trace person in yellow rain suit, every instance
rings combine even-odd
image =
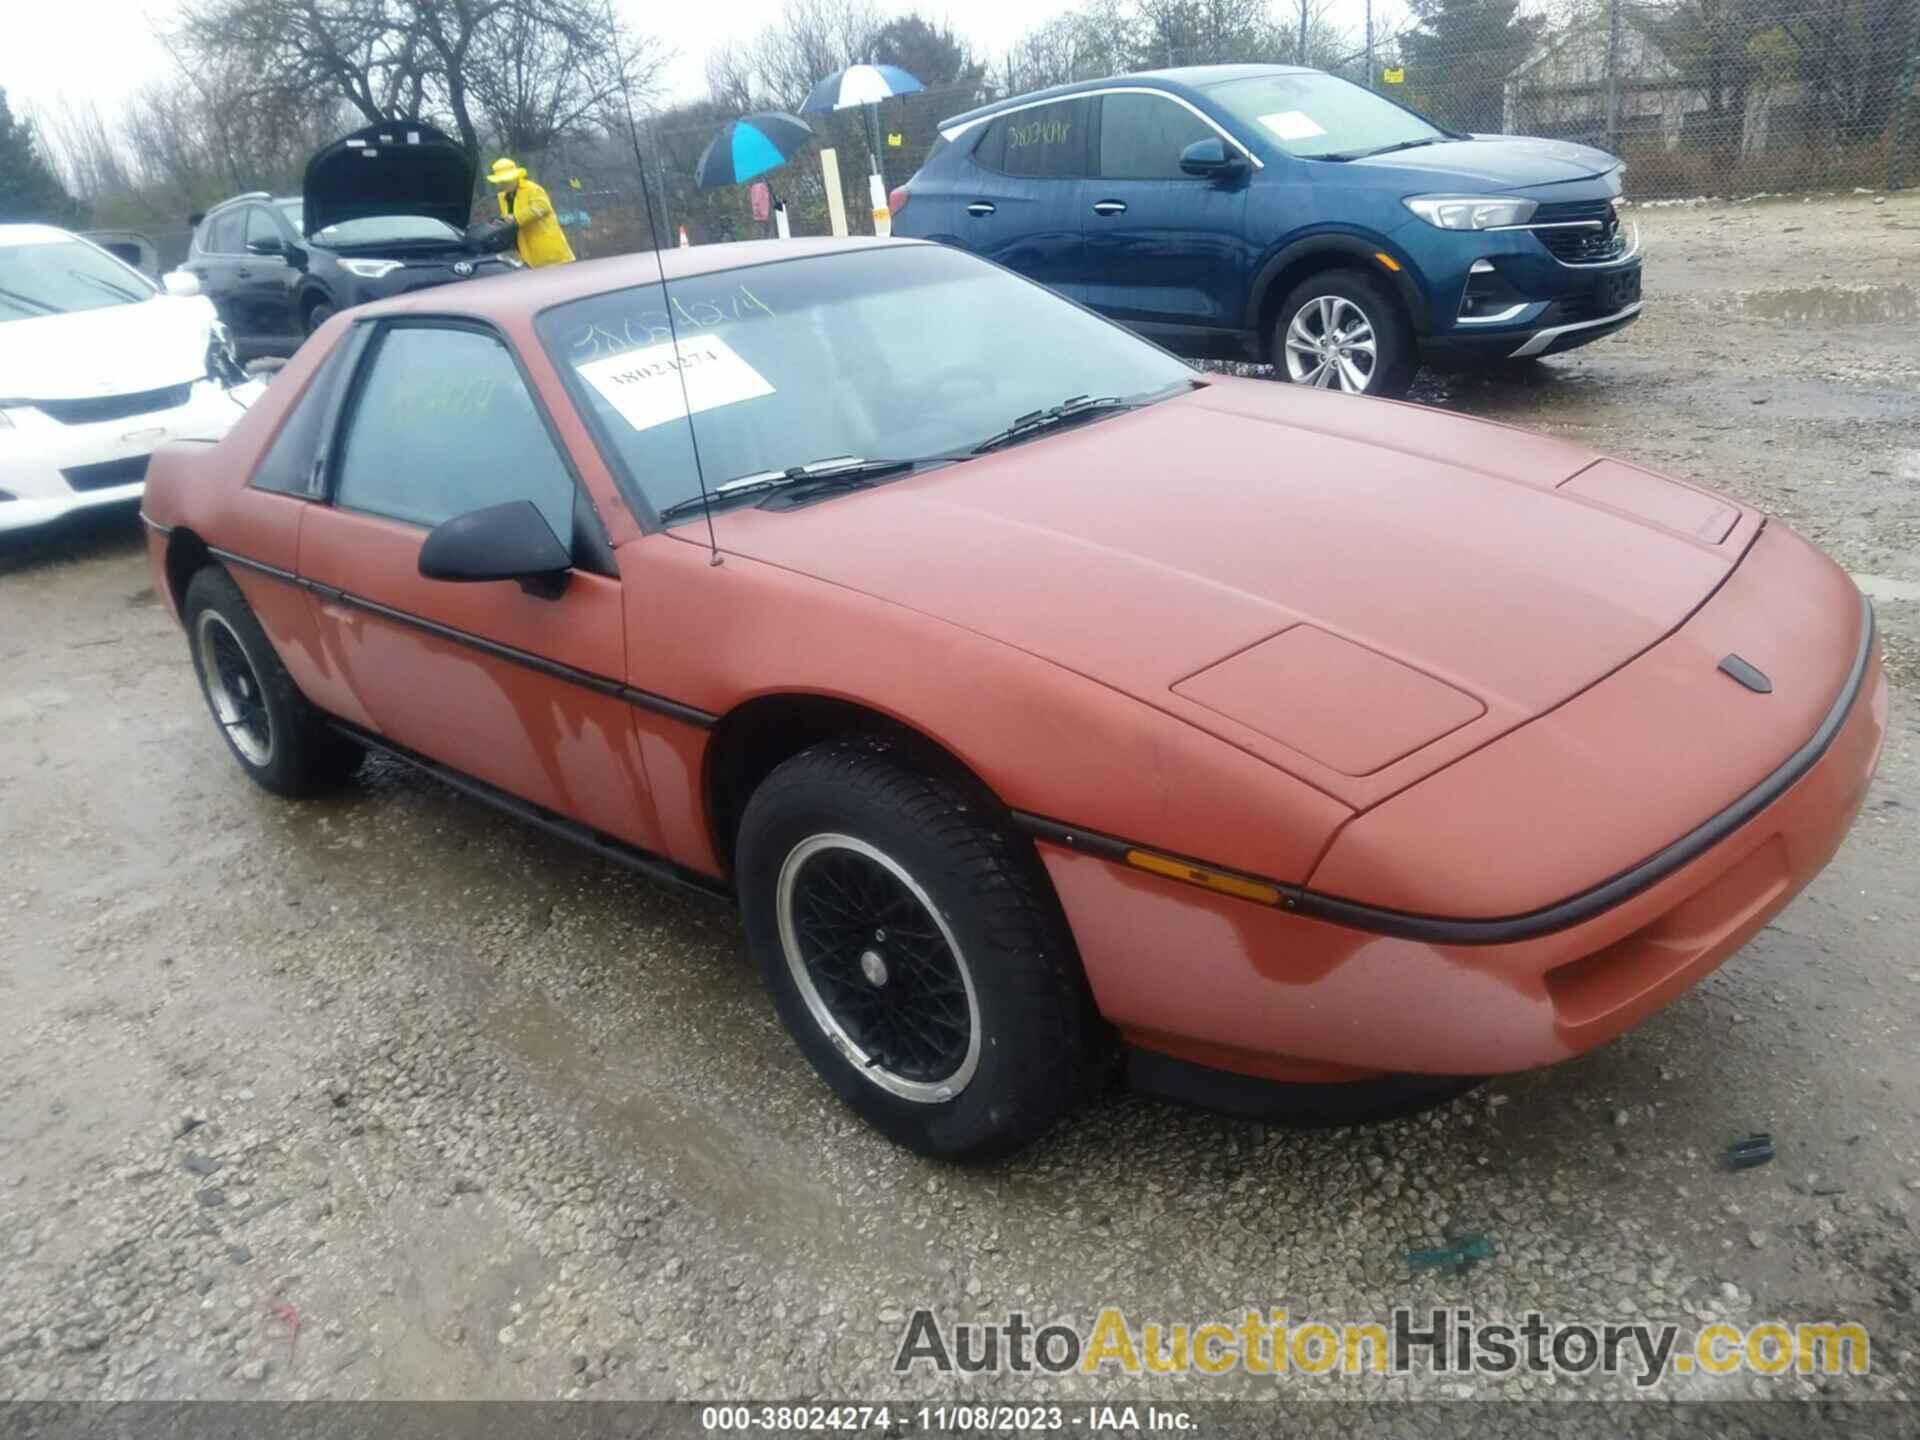
[[[517,252],[529,268],[572,262],[575,258],[546,191],[527,177],[527,172],[511,159],[503,157],[495,162],[486,178],[497,189],[501,216],[515,225]]]

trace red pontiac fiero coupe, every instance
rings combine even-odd
[[[304,794],[346,780],[369,748],[390,753],[610,858],[671,881],[735,897],[780,1015],[829,1086],[888,1135],[925,1152],[968,1159],[1007,1152],[1062,1115],[1119,1049],[1137,1086],[1235,1110],[1339,1118],[1447,1093],[1472,1077],[1550,1064],[1594,1047],[1657,1010],[1749,939],[1829,860],[1862,801],[1886,728],[1886,694],[1869,609],[1846,575],[1788,529],[1720,496],[1557,441],[1414,407],[1195,373],[1175,358],[1044,290],[957,251],[911,242],[772,242],[666,253],[609,260],[436,290],[343,313],[321,329],[223,442],[161,451],[145,492],[152,559],[223,735],[246,773],[277,794]]]

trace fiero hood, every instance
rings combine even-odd
[[[1591,686],[1678,627],[1730,573],[1761,522],[1728,500],[1553,440],[1419,408],[1228,379],[1170,401],[901,481],[789,511],[734,510],[714,517],[722,549],[814,576],[985,634],[1173,713],[1357,806],[1378,798]]]
[[[204,378],[214,309],[206,298],[158,295],[138,302],[10,321],[0,339],[0,401],[73,400],[154,390]]]
[[[434,218],[460,230],[469,223],[476,169],[460,146],[439,130],[417,121],[391,121],[370,126],[339,139],[316,153],[307,164],[302,189],[304,234],[312,236],[344,220],[406,215]]]

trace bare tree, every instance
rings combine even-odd
[[[468,91],[484,117],[489,135],[506,152],[520,157],[543,156],[557,143],[598,130],[625,131],[625,100],[651,96],[666,58],[662,51],[620,31],[583,24],[552,25],[527,9],[515,8],[498,24],[483,31],[474,52]],[[585,20],[584,7],[576,7],[576,19]]]
[[[1287,61],[1330,66],[1350,57],[1351,39],[1330,20],[1335,0],[1286,0],[1277,7],[1272,0],[1098,0],[1064,12],[1027,32],[1005,57],[1001,66],[1003,86],[1009,93],[1136,70],[1185,65]]]
[[[727,79],[759,98],[789,110],[796,109],[819,79],[838,69],[870,59],[884,22],[871,0],[788,0],[779,21],[765,28],[757,38],[726,61]]]
[[[70,97],[39,112],[34,118],[49,154],[68,190],[89,203],[101,195],[130,191],[134,186],[130,156],[122,145],[113,126],[94,99],[78,100]]]
[[[338,99],[370,123],[393,117],[438,121],[451,130],[477,166],[484,137],[499,135],[541,150],[560,134],[595,120],[624,85],[645,95],[665,58],[656,46],[629,33],[602,0],[187,0],[172,40],[192,64],[237,56],[255,77],[249,99],[285,98],[300,93]]]
[[[1292,48],[1272,19],[1267,0],[1137,0],[1137,61],[1147,65],[1185,65],[1277,59],[1283,50],[1291,56]]]
[[[1135,10],[1109,0],[1102,3],[1058,15],[1024,35],[1002,60],[1002,86],[1009,94],[1123,72],[1130,68],[1141,43],[1141,22]]]
[[[709,53],[704,65],[710,99],[721,112],[743,113],[762,108],[764,92],[752,54],[742,47],[726,46]]]

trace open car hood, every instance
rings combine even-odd
[[[402,215],[430,217],[461,231],[471,215],[475,168],[459,145],[439,130],[418,121],[389,121],[370,126],[339,139],[316,153],[307,164],[303,185],[303,228],[308,237],[345,220]]]

